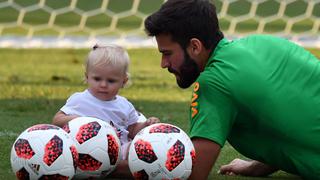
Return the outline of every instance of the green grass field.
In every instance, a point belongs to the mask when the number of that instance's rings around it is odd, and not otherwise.
[[[10,163],[10,153],[11,147],[18,134],[28,127],[40,123],[50,123],[53,116],[65,102],[66,98],[74,92],[83,90],[87,87],[83,82],[83,68],[82,64],[89,50],[63,49],[0,49],[0,57],[1,61],[0,72],[0,85],[1,89],[0,98],[0,164],[0,179],[14,179],[14,175],[11,170]],[[156,49],[133,49],[128,51],[131,57],[131,66],[130,70],[132,85],[121,91],[121,95],[126,96],[135,106],[147,116],[157,116],[164,122],[168,122],[177,125],[188,132],[189,125],[188,116],[188,109],[191,96],[191,89],[182,90],[178,88],[175,82],[175,78],[165,70],[160,68],[160,56]],[[265,178],[229,177],[217,175],[217,171],[220,165],[227,163],[236,157],[242,157],[227,143],[210,175],[210,179],[270,179]],[[298,179],[297,177],[283,172],[279,172],[272,175],[272,179]],[[315,54],[320,58],[320,51],[315,49],[309,49]]]

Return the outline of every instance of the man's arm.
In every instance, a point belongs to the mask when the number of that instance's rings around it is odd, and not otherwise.
[[[191,180],[204,180],[208,179],[209,174],[219,154],[221,149],[220,145],[210,140],[203,138],[192,138],[192,141],[195,148],[196,153],[196,157],[195,164],[192,170],[191,176],[188,178]]]
[[[272,167],[268,165],[255,160],[249,161],[238,159],[234,159],[234,160],[229,163],[229,164],[222,166],[221,166],[220,170],[220,174],[233,175],[253,176],[266,176],[278,170],[277,168]]]

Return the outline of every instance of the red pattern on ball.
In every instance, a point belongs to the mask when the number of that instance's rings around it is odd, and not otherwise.
[[[178,140],[177,141],[168,151],[167,154],[167,158],[166,163],[165,165],[168,170],[171,171],[177,167],[184,159],[185,148],[182,142]]]
[[[108,156],[109,154],[110,163],[111,165],[115,165],[118,159],[119,148],[120,148],[114,136],[113,136],[109,134],[107,135],[108,143]]]
[[[190,153],[192,160],[192,165],[193,167],[196,161],[196,154],[194,148],[193,151],[192,149]]]
[[[28,140],[24,139],[18,139],[15,144],[14,146],[16,153],[18,157],[26,159],[30,159],[35,153],[32,149],[30,144],[29,144]]]
[[[151,128],[150,127],[149,133],[179,133],[180,131],[179,129],[173,126],[166,124],[159,124],[161,125],[156,125]]]
[[[148,180],[149,178],[148,174],[144,171],[146,170],[139,170],[141,171],[134,172],[133,175],[134,179],[137,180]]]
[[[70,178],[68,176],[64,176],[59,174],[54,174],[52,175],[44,175],[39,178],[39,180],[67,180]]]
[[[51,166],[56,159],[62,154],[63,150],[63,143],[62,139],[60,139],[56,134],[45,146],[44,152],[45,152],[43,159],[44,163],[45,163],[49,166]]]
[[[77,150],[75,146],[72,145],[70,148],[70,150],[72,154],[73,159],[73,163],[74,169],[76,169],[79,161],[79,155]]]
[[[101,167],[102,163],[91,156],[87,154],[83,154],[79,153],[79,155],[78,168],[79,168],[84,171],[95,171],[97,170]]]
[[[70,129],[68,124],[65,124],[62,128],[65,132],[70,133]]]
[[[141,139],[139,139],[134,143],[134,147],[137,155],[139,159],[148,163],[151,163],[157,160],[158,159],[155,153],[154,152],[152,147],[150,143]]]
[[[35,125],[29,128],[27,131],[28,132],[40,130],[45,130],[54,129],[58,130],[60,128],[54,125],[46,124],[37,124],[39,125]]]
[[[29,174],[25,168],[24,168],[20,169],[20,170],[16,172],[16,176],[18,180],[29,180],[30,179]]]
[[[83,125],[80,127],[78,132],[76,136],[77,141],[81,144],[92,138],[96,136],[101,128],[100,124],[98,122],[94,121],[87,124]]]

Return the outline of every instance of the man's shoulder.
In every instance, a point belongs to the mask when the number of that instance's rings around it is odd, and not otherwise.
[[[285,38],[272,35],[262,34],[252,34],[254,35],[250,35],[240,38],[231,40],[230,43],[229,43],[232,50],[242,50],[249,49],[253,48],[253,49],[261,47],[265,47],[267,46],[274,47],[274,44],[283,43],[292,43],[285,39]],[[262,50],[264,49],[259,49]]]
[[[274,36],[275,35],[261,34],[256,34],[252,35],[242,38],[239,39],[240,44],[248,44],[250,47],[255,48],[259,48],[259,50],[263,50],[268,47],[274,49],[272,50],[277,50],[277,47],[296,45],[295,44],[284,37]]]
[[[285,48],[290,48],[290,45],[293,45],[293,43],[284,38],[274,36],[270,35],[261,35],[256,34],[236,39],[229,41],[225,39],[220,43],[214,52],[209,59],[208,65],[213,65],[211,64],[218,61],[220,62],[230,64],[238,64],[238,63],[242,64],[243,62],[250,61],[257,58],[264,58],[270,54],[270,52],[283,52],[282,50]]]
[[[253,35],[249,35],[238,39],[241,40],[252,39],[264,41],[265,40],[278,40],[285,39],[277,36],[265,34],[251,34]]]

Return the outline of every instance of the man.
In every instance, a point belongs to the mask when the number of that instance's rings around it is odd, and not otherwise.
[[[301,47],[284,39],[263,35],[254,35],[232,41],[226,40],[219,28],[215,7],[208,0],[168,0],[159,10],[148,17],[145,21],[146,32],[150,36],[155,36],[159,50],[162,55],[161,67],[166,69],[175,75],[177,83],[182,89],[194,84],[194,88],[190,108],[191,127],[190,134],[196,150],[197,158],[190,179],[206,179],[218,156],[221,149],[227,141],[239,152],[253,160],[247,161],[236,159],[231,163],[220,168],[220,174],[234,174],[250,176],[263,176],[268,175],[280,169],[310,179],[320,178],[320,62],[317,58]]]

